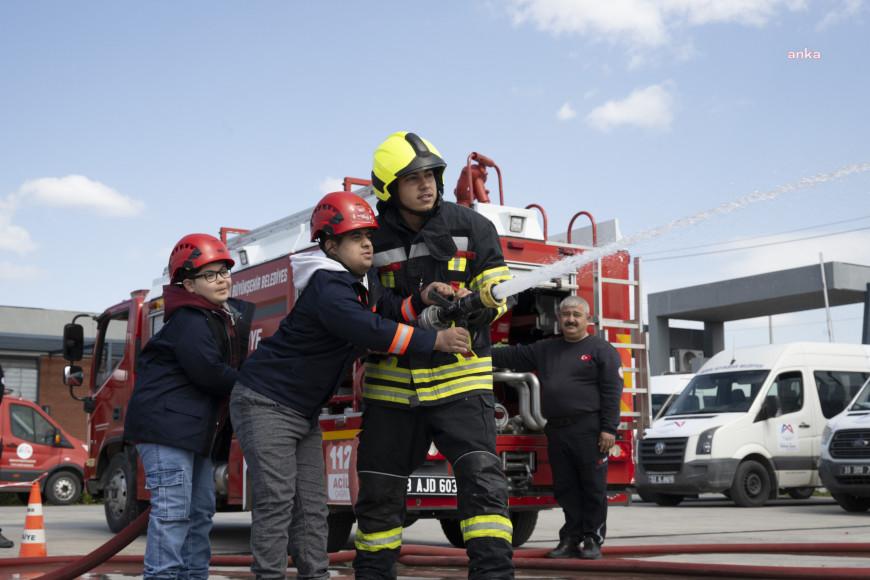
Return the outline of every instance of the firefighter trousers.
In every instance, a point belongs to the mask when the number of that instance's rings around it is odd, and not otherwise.
[[[365,409],[357,457],[359,493],[354,509],[357,520],[356,555],[353,565],[357,579],[397,578],[396,562],[401,546],[402,527],[405,517],[408,476],[425,462],[431,442],[451,462],[457,485],[457,510],[469,560],[469,579],[493,579],[514,578],[511,542],[512,528],[508,510],[508,487],[496,450],[496,431],[492,396],[470,396],[436,406],[408,409],[369,405]]]

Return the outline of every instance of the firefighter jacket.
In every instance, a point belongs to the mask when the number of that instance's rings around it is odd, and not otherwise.
[[[383,285],[400,296],[409,296],[433,282],[445,282],[456,288],[467,288],[474,292],[490,281],[501,282],[510,278],[495,227],[488,219],[465,207],[441,200],[418,232],[410,228],[391,203],[378,202],[378,230],[373,233],[374,263]],[[365,383],[363,394],[366,402],[407,408],[422,405],[438,405],[457,398],[492,392],[492,378],[490,324],[513,304],[509,302],[499,309],[487,309],[469,319],[467,325],[472,341],[472,352],[464,355],[437,351],[419,354],[372,355],[367,358]]]
[[[396,355],[411,353],[419,355],[433,350],[437,336],[436,331],[419,329],[394,320],[413,320],[424,305],[418,292],[403,301],[390,292],[384,292],[373,270],[361,281],[335,261],[317,251],[308,256],[302,255],[292,257],[294,285],[305,287],[295,305],[274,334],[261,342],[242,367],[240,379],[241,384],[315,421],[322,407],[336,393],[354,362],[366,348]]]
[[[227,399],[238,377],[237,369],[247,351],[248,336],[254,309],[254,304],[230,298],[224,308],[217,307],[201,296],[191,293],[176,285],[168,285],[164,287],[165,323],[148,341],[139,358],[139,368],[125,419],[124,437],[130,441],[163,444],[192,451],[207,456],[211,454],[218,431],[227,417]]]

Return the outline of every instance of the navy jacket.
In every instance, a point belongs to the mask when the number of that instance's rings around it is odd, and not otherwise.
[[[314,421],[323,405],[335,394],[353,363],[365,349],[390,353],[426,353],[433,349],[437,335],[435,331],[416,328],[393,320],[411,321],[424,306],[418,293],[404,301],[390,293],[383,291],[373,270],[367,275],[368,289],[353,275],[318,251],[306,258],[314,263],[310,277],[303,280],[298,271],[298,261],[306,256],[294,256],[294,284],[306,286],[291,311],[281,323],[274,335],[263,340],[245,362],[240,371],[240,383],[257,392],[304,415]]]
[[[219,425],[227,418],[227,399],[238,377],[237,367],[245,356],[253,310],[252,304],[231,298],[227,303],[233,313],[231,322],[229,315],[200,296],[188,292],[179,286],[168,285],[164,287],[167,323],[148,341],[140,356],[138,373],[125,420],[124,437],[131,441],[164,444],[207,455],[211,453]]]

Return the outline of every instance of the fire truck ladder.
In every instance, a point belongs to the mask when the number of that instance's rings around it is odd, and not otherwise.
[[[624,392],[633,394],[635,408],[631,411],[622,411],[620,429],[636,429],[637,439],[642,439],[644,430],[649,428],[651,420],[650,413],[651,408],[649,390],[648,333],[643,332],[641,281],[641,258],[635,258],[633,265],[634,278],[629,280],[605,277],[601,275],[601,259],[593,263],[593,286],[594,313],[591,321],[597,335],[605,338],[618,349],[628,349],[631,354],[632,366],[623,368],[623,373],[631,373],[631,387],[625,387]],[[630,286],[630,312],[634,312],[634,318],[627,320],[604,318],[605,288],[611,285]],[[627,343],[618,341],[612,329],[625,329],[630,330],[631,342]],[[611,329],[611,332],[605,333],[605,329]]]

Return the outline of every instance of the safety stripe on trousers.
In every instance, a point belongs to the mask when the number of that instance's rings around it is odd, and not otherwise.
[[[461,529],[463,534],[463,538],[466,542],[472,539],[488,537],[503,539],[510,543],[512,540],[512,532],[513,528],[510,519],[499,515],[483,515],[466,519],[461,522]]]
[[[391,549],[395,549],[401,547],[402,541],[402,527],[387,530],[387,531],[371,533],[370,534],[364,533],[358,528],[356,534],[355,545],[356,549],[368,551],[372,552]]]

